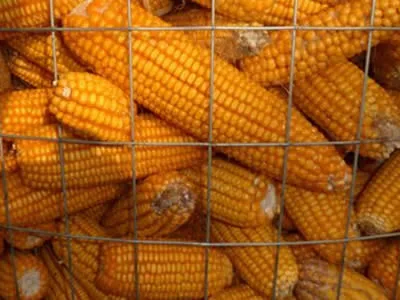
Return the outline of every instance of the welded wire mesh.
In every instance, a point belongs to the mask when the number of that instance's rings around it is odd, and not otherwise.
[[[371,0],[371,15],[368,26],[360,27],[319,27],[298,25],[297,18],[299,0],[294,0],[293,25],[283,26],[216,26],[216,0],[212,0],[211,11],[211,26],[132,27],[131,2],[127,0],[128,28],[78,28],[58,27],[55,22],[54,9],[55,0],[49,0],[50,6],[50,27],[36,28],[0,28],[0,32],[28,32],[32,33],[51,32],[52,36],[54,86],[57,86],[58,75],[57,64],[57,42],[55,34],[59,32],[70,31],[123,31],[128,33],[130,98],[131,108],[131,141],[104,141],[80,139],[64,138],[62,125],[58,125],[58,139],[43,137],[0,133],[0,155],[2,167],[2,181],[7,222],[0,227],[7,230],[12,240],[13,232],[28,232],[54,236],[63,237],[67,239],[69,279],[73,299],[74,295],[73,279],[74,269],[71,254],[71,240],[94,240],[108,242],[117,242],[133,244],[163,244],[200,247],[205,249],[204,299],[208,299],[208,256],[210,247],[277,247],[274,271],[273,299],[276,299],[277,277],[281,246],[332,244],[343,244],[340,275],[338,279],[337,296],[339,300],[343,279],[343,271],[345,264],[346,247],[349,242],[400,237],[400,232],[355,237],[348,236],[354,198],[356,178],[360,153],[360,146],[364,144],[388,142],[384,139],[363,139],[361,134],[364,117],[367,90],[368,86],[368,75],[364,76],[361,104],[356,136],[352,140],[311,142],[295,142],[290,140],[291,124],[296,57],[296,35],[299,30],[350,31],[368,31],[368,44],[364,67],[364,74],[369,74],[373,51],[372,42],[373,31],[395,30],[400,32],[400,27],[390,27],[374,26],[374,19],[377,0]],[[132,47],[133,39],[132,33],[136,31],[204,31],[211,31],[210,49],[211,53],[209,96],[209,133],[207,142],[177,143],[145,142],[135,141],[135,119],[133,111],[135,94],[133,63],[134,52]],[[288,90],[288,106],[286,124],[285,142],[281,143],[274,142],[240,143],[218,143],[213,141],[214,62],[215,52],[215,33],[219,30],[251,30],[274,31],[290,30],[292,42],[290,65],[290,76]],[[178,241],[150,239],[142,240],[137,237],[136,178],[135,148],[141,146],[198,146],[206,148],[208,153],[206,235],[205,242]],[[278,221],[278,238],[276,242],[242,243],[212,243],[210,237],[212,223],[211,216],[211,187],[213,151],[214,147],[285,147],[284,156],[279,222]],[[282,226],[285,210],[285,195],[287,182],[288,162],[288,152],[291,147],[302,146],[315,147],[324,145],[347,146],[354,145],[353,177],[348,197],[348,210],[345,235],[343,239],[329,240],[314,240],[295,242],[282,241]],[[131,146],[132,163],[131,168],[133,176],[131,181],[132,187],[132,217],[134,221],[134,235],[132,239],[74,235],[69,232],[68,188],[65,173],[64,144],[110,145]],[[39,140],[57,143],[59,147],[64,212],[65,232],[57,233],[16,226],[11,223],[9,213],[7,182],[7,175],[5,169],[5,162],[2,144],[4,138],[27,140]],[[140,278],[137,264],[135,264],[136,288],[136,299],[140,299]],[[11,256],[14,257],[14,249],[11,242],[10,248]],[[391,141],[400,141],[400,136],[390,140]],[[396,300],[396,290],[392,298]],[[136,247],[135,254],[137,258],[138,252]],[[397,282],[400,277],[398,271]],[[14,275],[16,280],[17,276],[16,271]]]

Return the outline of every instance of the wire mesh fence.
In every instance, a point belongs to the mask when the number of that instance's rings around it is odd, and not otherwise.
[[[363,76],[362,90],[355,137],[348,140],[292,140],[293,130],[291,123],[293,118],[296,66],[298,41],[296,37],[299,32],[337,31],[367,32],[367,42],[362,69],[364,74],[370,74],[374,48],[374,32],[384,31],[400,33],[400,27],[375,25],[376,7],[380,0],[373,0],[364,4],[370,6],[371,12],[365,26],[312,26],[298,22],[299,0],[293,2],[293,17],[290,25],[263,26],[219,26],[216,21],[218,0],[210,0],[210,26],[141,26],[132,14],[136,6],[128,0],[126,2],[126,11],[120,15],[127,16],[126,27],[74,27],[62,26],[56,21],[55,10],[56,0],[49,0],[50,22],[47,27],[0,28],[0,33],[24,32],[30,34],[51,33],[53,88],[59,85],[60,74],[57,63],[59,50],[56,34],[72,32],[95,32],[109,34],[124,32],[127,36],[127,71],[129,86],[128,90],[130,107],[129,120],[131,129],[128,141],[113,140],[109,141],[66,135],[64,125],[57,122],[57,137],[41,136],[26,134],[0,133],[0,154],[2,170],[2,181],[5,216],[5,224],[0,225],[10,236],[10,250],[15,283],[19,283],[15,259],[15,250],[13,244],[13,234],[20,232],[36,233],[46,236],[63,238],[67,241],[65,245],[67,253],[65,264],[68,268],[70,295],[72,299],[78,298],[74,278],[75,273],[73,253],[74,241],[100,241],[106,243],[115,242],[134,245],[134,299],[142,298],[140,285],[141,277],[146,275],[140,272],[138,263],[140,254],[139,245],[177,245],[183,247],[196,247],[204,248],[204,300],[210,297],[209,288],[213,279],[209,277],[210,248],[220,249],[252,247],[275,247],[273,264],[272,291],[268,298],[275,299],[280,297],[278,289],[282,247],[288,246],[337,244],[342,246],[339,264],[340,270],[337,282],[334,286],[337,300],[343,297],[342,291],[348,244],[352,242],[382,240],[391,238],[395,239],[400,235],[396,231],[383,233],[355,236],[350,236],[355,199],[360,150],[363,145],[370,145],[400,142],[400,135],[387,138],[363,138],[362,133],[368,88],[368,75]],[[253,141],[241,140],[226,142],[219,139],[215,141],[214,134],[221,134],[221,129],[215,130],[216,112],[215,95],[222,91],[215,89],[216,76],[215,63],[217,55],[215,49],[215,34],[220,31],[248,31],[246,30],[271,32],[272,36],[276,32],[285,31],[289,32],[290,55],[287,94],[286,124],[278,124],[284,128],[283,142]],[[136,123],[137,116],[134,111],[137,88],[134,83],[146,85],[134,68],[143,53],[136,53],[135,39],[151,39],[153,32],[165,33],[165,41],[174,45],[174,40],[168,40],[167,32],[175,32],[210,31],[209,52],[208,85],[208,104],[204,106],[208,111],[207,121],[199,125],[207,127],[207,138],[181,142],[173,142],[137,140]],[[205,219],[204,241],[184,241],[179,239],[147,238],[139,238],[137,195],[138,175],[138,149],[148,148],[167,147],[198,147],[203,149],[207,156],[206,163],[207,190],[203,215]],[[217,242],[212,240],[213,166],[216,152],[223,152],[227,149],[234,149],[238,152],[247,148],[276,148],[283,147],[279,196],[277,220],[277,236],[275,241],[249,242]],[[347,209],[343,238],[329,240],[312,238],[299,241],[288,241],[283,238],[286,211],[285,201],[287,194],[290,149],[305,147],[309,148],[328,146],[340,148],[353,147],[354,157],[351,162],[351,187],[346,191]],[[65,148],[68,145],[129,147],[129,178],[124,181],[131,187],[130,211],[133,224],[133,232],[129,238],[72,234],[70,228],[70,182],[66,172],[71,172],[73,166],[66,164]],[[37,229],[14,224],[10,214],[8,179],[5,156],[3,148],[4,140],[51,143],[57,145],[59,161],[59,182],[62,198],[62,213],[63,232],[55,232]],[[396,283],[391,297],[396,300],[397,294]],[[16,288],[17,298],[21,300],[20,291]],[[399,270],[395,282],[399,281]]]

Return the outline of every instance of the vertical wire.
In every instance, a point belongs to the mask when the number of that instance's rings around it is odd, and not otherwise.
[[[16,265],[15,253],[14,242],[13,243],[14,237],[14,233],[12,229],[10,229],[11,224],[9,208],[8,186],[6,176],[6,167],[3,146],[3,139],[4,138],[0,137],[0,155],[2,171],[1,170],[2,176],[2,180],[4,200],[5,210],[6,215],[7,233],[9,235],[10,241],[11,264],[13,271],[13,276],[15,284],[16,290],[16,296],[18,300],[21,299],[19,291],[18,279]]]
[[[132,199],[133,204],[134,234],[134,240],[137,241],[138,240],[137,227],[137,214],[136,191],[136,156],[135,135],[135,123],[134,100],[133,73],[133,59],[132,32],[132,22],[131,5],[130,0],[127,0],[127,4],[128,32],[128,50],[129,60],[128,65],[129,69],[130,109],[131,143],[131,161],[132,183]],[[135,287],[136,295],[135,299],[140,299],[139,280],[138,253],[138,244],[134,242],[134,261]]]
[[[209,110],[209,122],[208,126],[209,130],[208,141],[208,146],[207,175],[207,187],[206,230],[206,241],[207,245],[205,248],[205,263],[204,294],[204,299],[207,300],[208,298],[209,259],[209,246],[210,240],[211,218],[211,204],[212,172],[212,152],[213,130],[213,114],[214,92],[214,74],[215,76],[214,67],[215,41],[215,0],[211,0],[211,33],[210,40],[211,38],[210,57],[210,87]]]
[[[272,295],[272,299],[275,300],[277,296],[276,293],[279,268],[280,250],[280,242],[282,234],[282,226],[284,214],[285,200],[286,186],[287,182],[288,164],[288,156],[290,148],[291,143],[290,142],[291,123],[293,96],[295,65],[296,38],[297,28],[297,20],[298,0],[294,0],[293,22],[294,26],[291,37],[292,41],[291,57],[290,66],[289,89],[287,113],[286,119],[285,138],[285,142],[289,144],[285,146],[284,153],[284,160],[282,172],[282,185],[280,197],[281,196],[279,221],[277,241],[276,254],[274,266],[274,271]]]
[[[69,226],[69,219],[66,182],[65,173],[64,145],[62,139],[62,127],[60,123],[57,126],[58,145],[60,161],[60,168],[62,188],[64,217],[64,222],[65,228],[64,233],[67,240],[68,266],[69,279],[69,283],[71,291],[72,300],[76,299],[75,298],[75,293],[73,281],[72,253],[71,240]],[[54,11],[54,0],[49,0],[51,37],[52,39],[52,57],[54,77],[53,86],[57,86],[58,80],[57,54],[56,35],[56,31]]]
[[[361,139],[362,127],[364,119],[366,96],[368,85],[370,58],[371,58],[372,40],[373,30],[368,30],[368,36],[367,49],[364,70],[362,93],[360,108],[359,113],[359,121],[357,127],[356,137],[356,141],[360,142]],[[350,197],[348,205],[346,225],[344,239],[348,239],[348,236],[350,224],[355,191],[355,187],[358,165],[361,144],[357,143],[355,147],[355,152],[353,164],[352,177],[352,181],[350,191]],[[338,300],[340,299],[340,294],[343,282],[345,264],[346,256],[346,251],[348,242],[349,241],[345,240],[342,247],[340,270],[339,274],[336,298]],[[370,22],[370,26],[374,25],[375,16],[376,8],[376,0],[372,0]]]

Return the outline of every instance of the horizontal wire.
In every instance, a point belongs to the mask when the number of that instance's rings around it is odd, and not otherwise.
[[[98,236],[92,236],[68,234],[48,231],[37,229],[0,224],[0,228],[15,231],[42,235],[55,237],[68,238],[78,240],[113,242],[135,244],[167,245],[181,245],[186,246],[209,247],[243,247],[254,246],[258,247],[267,246],[294,246],[309,245],[332,244],[342,243],[346,242],[365,241],[379,239],[396,238],[400,238],[400,232],[396,232],[366,236],[343,238],[341,239],[298,241],[262,242],[250,242],[240,243],[242,242],[223,243],[191,242],[167,240],[140,240],[117,238]]]
[[[293,26],[213,26],[208,26],[158,26],[150,27],[146,26],[118,27],[87,27],[83,28],[75,27],[62,27],[50,28],[52,27],[33,28],[29,27],[25,28],[0,28],[0,32],[80,32],[123,31],[139,32],[142,31],[189,31],[232,30],[232,31],[241,30],[281,31],[286,30],[301,30],[308,31],[312,30],[321,31],[399,31],[400,27],[370,26],[309,26],[305,25]]]
[[[67,144],[103,145],[104,146],[179,146],[201,146],[208,147],[210,144],[216,147],[277,147],[300,146],[327,146],[331,145],[342,146],[362,144],[381,143],[398,142],[400,141],[400,137],[391,138],[369,139],[353,140],[331,141],[320,141],[312,142],[314,141],[294,142],[250,142],[246,143],[234,142],[211,142],[213,143],[205,142],[149,142],[115,141],[86,140],[77,138],[55,138],[13,134],[0,134],[0,138],[13,139],[20,140],[41,141],[57,143],[59,142]]]

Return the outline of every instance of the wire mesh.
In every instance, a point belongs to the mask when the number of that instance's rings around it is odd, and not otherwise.
[[[208,299],[209,273],[209,247],[223,248],[228,247],[277,247],[276,256],[274,264],[274,275],[272,299],[276,299],[276,292],[280,254],[280,247],[285,246],[331,244],[343,244],[342,258],[340,265],[341,269],[336,292],[336,298],[340,300],[345,265],[346,249],[349,242],[391,238],[400,238],[400,232],[389,233],[355,237],[349,237],[349,229],[355,190],[356,179],[361,145],[372,143],[381,143],[389,141],[400,141],[400,137],[392,139],[365,139],[361,136],[368,84],[368,78],[372,49],[372,36],[375,31],[400,31],[400,27],[390,27],[374,26],[374,19],[375,13],[371,13],[370,26],[354,27],[350,26],[340,27],[331,26],[327,27],[306,26],[297,24],[298,0],[294,0],[293,26],[220,26],[216,24],[216,0],[211,0],[211,26],[184,26],[160,27],[132,26],[131,3],[127,0],[128,27],[98,28],[80,28],[58,27],[55,22],[54,9],[54,0],[49,0],[51,27],[33,28],[0,28],[0,32],[25,32],[36,33],[51,32],[52,36],[54,86],[57,86],[58,77],[57,62],[57,44],[55,34],[59,32],[78,31],[86,32],[105,31],[122,31],[127,33],[128,37],[129,61],[129,93],[131,117],[131,141],[107,141],[66,138],[62,136],[62,126],[58,127],[58,138],[53,138],[13,134],[3,134],[0,130],[0,156],[2,163],[2,178],[5,208],[7,219],[6,224],[0,224],[0,228],[6,229],[12,238],[13,232],[25,232],[67,238],[69,280],[72,299],[75,299],[73,280],[73,270],[71,241],[80,240],[127,243],[135,245],[135,259],[137,263],[139,255],[137,245],[142,244],[174,245],[200,247],[205,249],[204,299]],[[133,64],[134,53],[132,45],[133,41],[132,32],[146,32],[147,31],[211,31],[210,50],[209,118],[208,123],[209,133],[207,142],[164,143],[160,142],[139,142],[135,140],[135,125],[134,102],[135,94]],[[291,30],[291,45],[290,72],[287,117],[285,129],[285,142],[223,143],[213,141],[214,92],[215,32],[228,29],[233,31],[244,30],[278,31]],[[368,31],[368,37],[360,113],[356,136],[353,140],[342,140],[314,142],[296,142],[290,140],[292,107],[293,101],[294,78],[296,59],[296,34],[299,30],[350,31]],[[212,201],[211,188],[213,149],[217,147],[285,147],[284,156],[280,209],[277,242],[269,242],[245,243],[247,242],[215,243],[211,242],[211,205]],[[179,241],[150,239],[140,239],[137,234],[136,177],[136,147],[149,146],[153,147],[170,146],[182,147],[187,146],[199,146],[207,149],[207,191],[206,236],[205,242]],[[282,240],[283,223],[288,166],[288,155],[290,148],[303,146],[314,147],[327,145],[344,146],[354,146],[353,176],[349,193],[348,210],[344,238],[332,240],[313,240],[290,242]],[[134,225],[134,235],[132,239],[79,235],[71,234],[69,230],[68,195],[63,148],[65,144],[75,144],[125,146],[131,147],[132,193],[132,217]],[[64,233],[57,233],[12,225],[9,214],[9,209],[7,185],[7,175],[5,169],[5,162],[2,144],[4,138],[19,140],[39,140],[58,143],[60,159],[65,229]],[[140,281],[138,264],[135,263],[135,283],[136,299],[140,299]],[[14,268],[14,280],[18,284],[15,264],[15,251],[11,244],[10,251]],[[371,11],[375,12],[377,0],[371,0]],[[399,262],[396,282],[400,277],[400,261]],[[392,298],[397,299],[395,290]],[[17,288],[17,298],[20,298]]]

